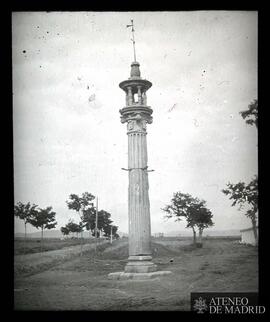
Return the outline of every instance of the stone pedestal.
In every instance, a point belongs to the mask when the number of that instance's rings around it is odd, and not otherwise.
[[[153,272],[157,270],[157,266],[151,261],[153,257],[149,256],[131,256],[128,258],[128,262],[129,261],[125,267],[125,272],[128,273],[146,273]]]
[[[160,277],[166,276],[171,274],[171,272],[169,271],[155,271],[157,272],[139,273],[135,273],[117,272],[111,273],[108,275],[108,279],[115,280],[133,280],[142,281],[156,279]]]

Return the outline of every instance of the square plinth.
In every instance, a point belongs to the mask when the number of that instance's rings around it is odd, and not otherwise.
[[[128,262],[124,269],[125,273],[148,273],[157,271],[157,265],[149,261],[132,261]]]
[[[168,275],[173,273],[170,271],[154,271],[156,272],[142,273],[134,273],[120,272],[116,272],[108,274],[108,279],[115,280],[147,280],[156,278]]]

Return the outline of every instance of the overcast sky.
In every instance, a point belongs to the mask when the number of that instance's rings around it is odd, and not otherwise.
[[[125,94],[117,85],[129,77],[130,65],[133,60],[131,32],[126,26],[134,18],[137,59],[141,66],[141,76],[152,82],[153,86],[148,92],[148,103],[153,109],[153,123],[147,126],[148,166],[156,171],[149,173],[149,191],[152,232],[166,232],[185,229],[185,222],[163,221],[164,213],[159,209],[172,199],[173,192],[181,191],[206,200],[214,216],[215,229],[240,229],[252,226],[249,220],[235,208],[231,207],[231,202],[221,191],[227,182],[250,181],[257,172],[257,132],[255,127],[247,125],[239,114],[257,97],[257,12],[239,11],[196,11],[190,12],[21,12],[12,14],[14,160],[14,180],[15,202],[31,202],[43,207],[52,206],[57,215],[57,230],[72,218],[78,221],[78,215],[68,209],[65,202],[71,193],[81,194],[86,191],[99,196],[99,207],[110,212],[120,231],[128,232],[128,174],[120,168],[127,168],[127,145],[126,124],[121,124],[119,110],[125,105]],[[15,232],[23,231],[22,221],[15,220]],[[37,231],[29,227],[29,231]]]

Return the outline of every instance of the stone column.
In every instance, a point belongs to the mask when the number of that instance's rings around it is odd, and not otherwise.
[[[146,122],[143,118],[138,120],[129,120],[127,125],[128,129],[128,157],[129,179],[129,188],[128,199],[129,207],[128,211],[129,221],[129,261],[125,268],[125,272],[143,273],[156,271],[156,266],[151,261],[151,238],[150,215],[150,206],[148,192],[148,188],[147,157],[146,126]]]
[[[132,89],[129,85],[128,88],[128,104],[130,107],[133,103],[133,100]]]
[[[147,106],[147,97],[145,92],[143,92],[142,95],[143,105]]]
[[[126,106],[129,106],[129,94],[127,90],[126,93]]]
[[[152,262],[151,249],[150,205],[148,191],[148,179],[147,160],[146,123],[151,124],[153,111],[150,106],[147,106],[146,91],[153,85],[149,81],[140,77],[139,62],[133,62],[131,65],[130,77],[119,84],[120,88],[126,92],[126,106],[119,110],[121,117],[121,123],[127,123],[128,145],[128,169],[122,170],[128,170],[129,177],[128,200],[129,240],[129,253],[128,262],[125,268],[124,272],[117,272],[108,274],[110,279],[147,279],[172,273],[168,271],[157,271],[157,266]],[[138,92],[138,103],[134,101],[134,95]]]
[[[138,104],[142,104],[142,99],[141,86],[136,87],[138,88]]]

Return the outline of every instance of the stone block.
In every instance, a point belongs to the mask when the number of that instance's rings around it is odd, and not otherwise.
[[[108,279],[113,280],[148,280],[153,279],[164,276],[172,274],[172,272],[170,271],[155,271],[157,272],[141,273],[136,273],[120,272],[116,272],[108,274]]]
[[[154,263],[150,262],[137,262],[133,261],[135,262],[129,262],[125,267],[125,272],[130,273],[143,273],[154,272],[157,270],[157,266]]]

